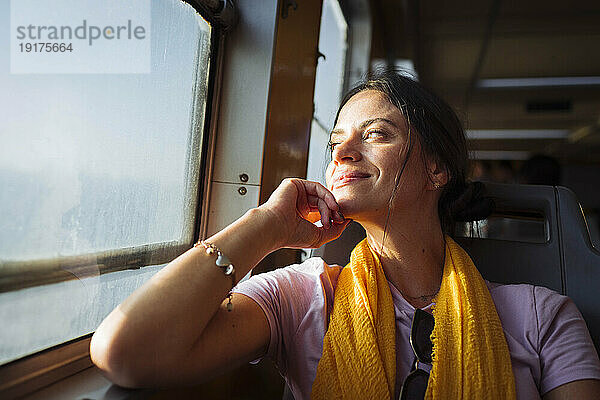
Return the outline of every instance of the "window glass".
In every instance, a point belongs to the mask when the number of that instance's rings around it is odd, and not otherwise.
[[[588,231],[592,245],[597,249],[595,250],[600,250],[600,212],[597,210],[586,210],[584,214]]]
[[[9,36],[8,2],[2,2],[4,21],[0,44],[4,50],[3,68],[0,73],[0,164],[0,215],[0,260],[27,260],[89,253],[162,242],[191,240],[191,224],[185,222],[194,206],[189,197],[198,182],[189,179],[197,165],[190,157],[199,155],[189,149],[193,139],[190,135],[194,109],[203,110],[203,97],[196,104],[193,97],[196,79],[206,80],[209,40],[209,26],[189,5],[175,0],[152,2],[152,64],[150,74],[10,74],[8,55]],[[204,60],[197,65],[195,58],[199,56]]]
[[[159,243],[191,243],[200,177],[199,162],[206,99],[211,27],[191,6],[178,0],[151,1],[151,73],[84,73],[11,74],[9,54],[10,38],[10,1],[0,2],[0,183],[0,282],[3,266],[16,262],[78,255]],[[0,293],[0,364],[92,332],[114,307],[161,267],[155,266],[101,275],[94,269],[70,281]]]
[[[348,27],[339,4],[337,0],[325,0],[323,4],[319,40],[319,51],[325,56],[319,58],[316,72],[314,98],[315,110],[311,127],[311,135],[308,160],[307,179],[324,183],[324,173],[328,159],[327,145],[329,133],[333,127],[336,111],[342,96],[347,46],[347,35]]]
[[[347,46],[347,35],[348,27],[339,4],[337,0],[325,0],[323,4],[319,40],[319,50],[324,57],[319,58],[316,75],[314,96],[315,110],[314,117],[328,130],[332,129],[335,116],[342,94]]]
[[[546,243],[550,240],[549,233],[548,224],[543,214],[530,213],[522,215],[492,215],[484,220],[457,224],[456,235],[460,237],[482,238],[523,242],[530,243]]]

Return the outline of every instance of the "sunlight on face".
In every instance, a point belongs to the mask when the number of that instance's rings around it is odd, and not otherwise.
[[[373,90],[367,90],[354,95],[343,107],[331,136],[332,160],[328,166],[326,176],[327,186],[332,192],[340,205],[345,216],[358,220],[365,218],[380,217],[387,212],[389,201],[395,186],[396,177],[407,154],[409,137],[409,130],[405,120],[399,109],[393,105],[383,93]],[[410,137],[413,146],[408,163],[400,181],[400,186],[396,198],[403,198],[405,202],[415,201],[415,193],[421,191],[424,183],[423,167],[415,155],[421,152],[415,133],[411,132]]]

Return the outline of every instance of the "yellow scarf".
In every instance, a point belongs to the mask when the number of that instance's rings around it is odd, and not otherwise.
[[[495,307],[485,283],[466,252],[447,235],[444,273],[434,310],[435,326],[432,334],[433,348],[433,363],[425,399],[516,399],[516,394],[509,352]],[[387,281],[377,255],[370,249],[365,238],[352,252],[350,262],[341,272],[336,286],[333,311],[323,345],[323,352],[312,389],[311,399],[393,399],[396,373],[395,356],[395,318],[392,298]]]

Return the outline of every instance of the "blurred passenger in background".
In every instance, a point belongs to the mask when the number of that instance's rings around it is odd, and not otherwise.
[[[516,180],[514,168],[510,161],[506,160],[493,161],[487,160],[470,160],[470,179],[473,181],[492,182],[503,183],[515,183]]]
[[[493,164],[490,175],[490,180],[494,182],[503,183],[515,183],[515,172],[513,167],[510,161],[506,160],[502,160]]]
[[[490,176],[491,166],[489,161],[485,160],[471,160],[471,174],[470,179],[473,181],[490,181]]]

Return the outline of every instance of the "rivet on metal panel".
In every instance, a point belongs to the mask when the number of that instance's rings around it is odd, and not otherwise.
[[[298,6],[297,2],[294,0],[284,0],[282,7],[281,15],[282,19],[286,19],[288,17],[289,7],[293,7],[293,10],[297,10]]]
[[[244,182],[248,182],[249,178],[247,174],[245,173],[243,173],[239,175],[240,181]]]
[[[238,188],[238,193],[241,195],[245,195],[247,193],[247,189],[246,188],[242,186],[243,187]]]

